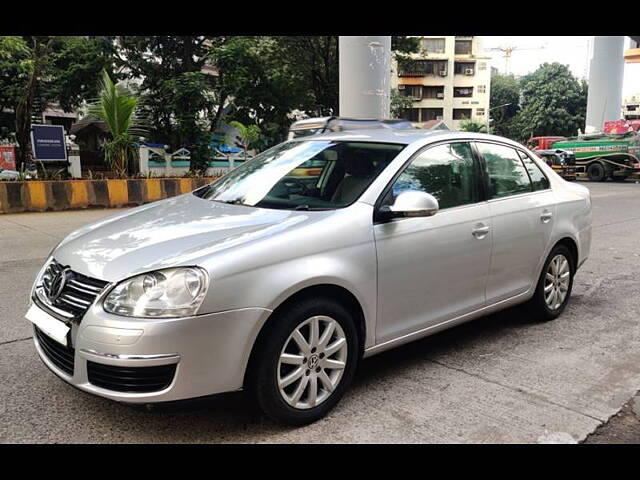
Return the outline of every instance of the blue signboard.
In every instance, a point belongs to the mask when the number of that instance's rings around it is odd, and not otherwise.
[[[33,156],[39,161],[67,161],[67,152],[66,148],[64,127],[60,125],[32,125],[31,136]]]

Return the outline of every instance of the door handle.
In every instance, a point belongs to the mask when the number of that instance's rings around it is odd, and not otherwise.
[[[472,231],[472,233],[476,238],[481,239],[485,237],[489,232],[491,227],[482,225],[477,225]]]
[[[541,220],[543,223],[547,223],[551,220],[553,216],[552,212],[548,211],[543,211],[541,215],[540,216]]]

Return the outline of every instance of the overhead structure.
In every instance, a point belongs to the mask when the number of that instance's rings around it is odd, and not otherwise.
[[[621,116],[622,93],[624,70],[624,58],[623,54],[624,36],[595,36],[593,46],[593,54],[590,63],[585,134],[603,131],[604,122],[619,120]]]
[[[391,36],[339,36],[339,113],[340,117],[387,119],[390,115]]]

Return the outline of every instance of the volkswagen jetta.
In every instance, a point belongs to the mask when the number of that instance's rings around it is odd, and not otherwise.
[[[542,321],[559,317],[569,301],[574,275],[587,258],[591,239],[591,201],[587,188],[566,182],[529,150],[515,142],[495,136],[458,132],[432,132],[380,128],[302,137],[274,146],[211,184],[187,194],[134,208],[74,231],[53,250],[34,282],[27,318],[34,323],[34,344],[44,363],[59,377],[80,389],[121,402],[143,404],[178,400],[246,389],[270,417],[289,424],[304,424],[321,418],[340,400],[351,382],[360,359],[512,305],[527,302],[530,313]],[[291,172],[305,170],[304,178]]]

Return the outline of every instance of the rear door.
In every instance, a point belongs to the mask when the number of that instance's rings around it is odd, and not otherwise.
[[[550,240],[554,222],[555,208],[555,200],[547,178],[542,171],[524,151],[508,145],[479,141],[474,144],[484,163],[489,205],[493,230],[493,247],[486,291],[487,303],[489,305],[525,292],[537,281],[537,270]]]

